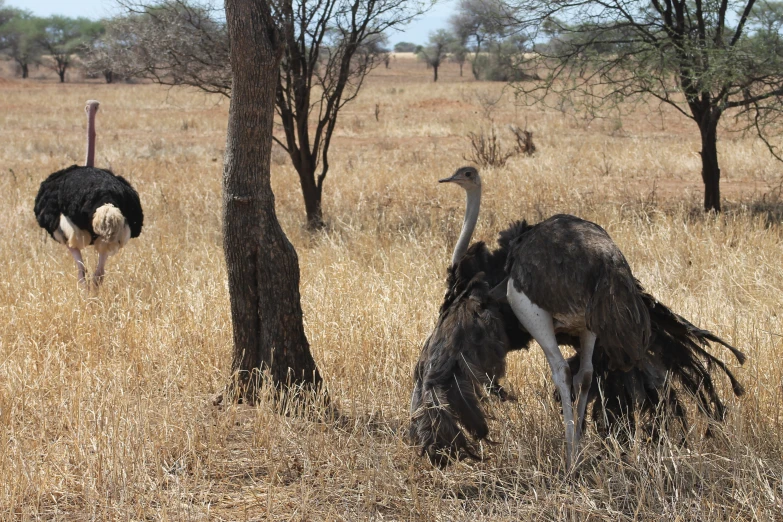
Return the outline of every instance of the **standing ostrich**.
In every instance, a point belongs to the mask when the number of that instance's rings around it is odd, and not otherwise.
[[[499,248],[492,252],[481,242],[468,248],[478,217],[481,195],[481,180],[475,167],[463,167],[449,178],[439,181],[456,183],[466,190],[467,202],[463,228],[452,257],[446,295],[435,330],[425,344],[414,374],[415,384],[411,407],[411,439],[438,464],[461,454],[475,456],[474,448],[462,432],[457,421],[476,439],[487,437],[488,429],[478,401],[483,385],[503,398],[506,392],[495,383],[504,374],[506,352],[527,346],[532,336],[544,348],[562,404],[566,435],[566,465],[570,469],[577,456],[588,403],[593,402],[593,421],[608,420],[608,430],[626,420],[634,426],[637,412],[647,416],[655,429],[657,408],[662,407],[686,427],[685,408],[670,381],[695,398],[701,411],[713,420],[722,420],[726,410],[713,382],[712,368],[717,367],[729,378],[734,394],[740,396],[744,390],[723,362],[706,351],[710,341],[725,345],[742,364],[745,355],[709,332],[698,328],[654,299],[633,276],[621,252],[601,227],[573,216],[557,215],[533,226],[519,221],[500,234]],[[560,343],[573,346],[578,354],[566,362],[559,350]],[[601,394],[606,401],[596,407]],[[598,381],[604,389],[600,395]]]
[[[79,284],[86,285],[84,264],[81,250],[93,244],[99,255],[93,280],[97,287],[102,283],[107,259],[125,245],[129,239],[140,236],[143,224],[143,213],[138,194],[123,177],[115,175],[111,171],[94,167],[95,145],[95,118],[99,105],[99,101],[89,100],[85,108],[88,117],[87,136],[87,154],[84,168],[74,165],[54,173],[41,183],[35,202],[34,210],[38,224],[49,232],[52,238],[66,246],[76,262]]]

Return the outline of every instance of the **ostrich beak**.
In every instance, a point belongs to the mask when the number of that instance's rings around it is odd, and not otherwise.
[[[456,181],[455,177],[456,175],[457,174],[450,176],[452,177],[444,178],[437,181],[440,183],[451,182]]]

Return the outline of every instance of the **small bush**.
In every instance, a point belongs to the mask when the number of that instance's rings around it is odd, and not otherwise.
[[[530,156],[535,152],[536,148],[533,142],[533,135],[531,131],[523,130],[513,125],[509,127],[517,142],[511,149],[505,150],[497,134],[495,127],[491,127],[488,134],[483,131],[477,133],[469,132],[468,137],[472,149],[469,155],[462,157],[482,167],[503,167],[511,157],[518,155]]]

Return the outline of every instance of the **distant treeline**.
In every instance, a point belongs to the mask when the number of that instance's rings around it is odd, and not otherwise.
[[[15,62],[18,73],[22,78],[28,78],[31,66],[43,66],[56,72],[61,82],[65,81],[67,71],[76,64],[83,64],[88,51],[94,42],[98,40],[105,31],[105,23],[84,18],[73,18],[61,16],[41,17],[34,16],[29,10],[8,7],[0,0],[0,54]]]

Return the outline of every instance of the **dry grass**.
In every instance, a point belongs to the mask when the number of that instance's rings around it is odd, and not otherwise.
[[[715,219],[696,212],[701,198],[697,139],[687,123],[668,113],[617,121],[581,121],[566,114],[516,109],[505,98],[492,115],[498,124],[517,123],[535,131],[538,153],[484,173],[486,196],[477,238],[489,240],[513,218],[536,220],[557,212],[571,212],[604,225],[622,248],[637,275],[656,296],[699,325],[710,328],[751,356],[739,373],[749,393],[731,405],[731,414],[716,438],[702,439],[704,424],[696,423],[687,448],[641,441],[624,449],[589,432],[582,474],[570,479],[563,475],[563,434],[544,359],[537,349],[510,357],[509,380],[521,399],[518,404],[493,405],[492,445],[485,446],[487,461],[437,471],[415,455],[404,439],[413,362],[437,315],[447,260],[461,223],[462,193],[434,182],[458,166],[469,145],[464,136],[482,126],[480,98],[503,87],[458,79],[456,66],[443,67],[441,82],[433,86],[423,65],[400,59],[373,76],[364,94],[342,115],[324,195],[329,231],[312,237],[302,227],[304,214],[296,176],[283,157],[277,157],[272,169],[278,215],[299,253],[307,333],[333,398],[349,420],[337,426],[274,413],[273,406],[213,408],[208,400],[229,378],[230,324],[220,232],[219,192],[227,103],[190,91],[146,85],[57,84],[48,80],[0,82],[0,191],[0,458],[0,518],[8,520],[409,520],[630,519],[735,520],[783,519],[783,371],[782,266],[783,233],[778,203],[781,168],[752,140],[724,133],[720,148],[728,213]],[[147,219],[143,235],[109,263],[106,286],[98,296],[79,293],[73,261],[35,223],[32,207],[38,184],[49,173],[83,159],[83,102],[90,97],[101,100],[97,165],[110,166],[130,179],[141,194]]]

